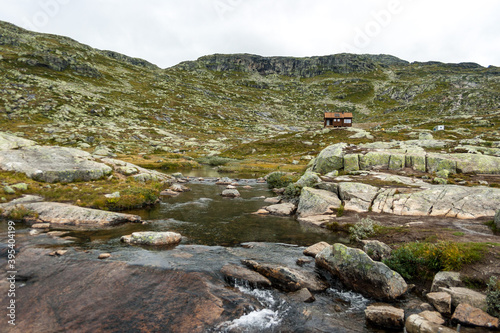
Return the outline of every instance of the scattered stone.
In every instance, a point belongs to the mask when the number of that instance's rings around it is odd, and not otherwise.
[[[296,264],[301,267],[305,265],[313,262],[313,259],[309,258],[299,258],[296,260]]]
[[[331,245],[326,242],[319,242],[305,249],[303,252],[304,255],[309,256],[314,258],[319,253],[327,247]]]
[[[173,173],[172,176],[173,177],[177,179],[180,179],[185,178],[182,173],[178,172],[179,173]]]
[[[387,245],[386,244],[376,240],[362,240],[363,248],[363,250],[372,260],[377,261],[381,261],[386,258],[387,258],[391,255],[392,249]]]
[[[58,250],[54,251],[48,254],[51,256],[62,256],[68,252],[67,250]]]
[[[111,257],[111,254],[109,253],[101,253],[100,255],[99,253],[98,259],[106,259]]]
[[[403,278],[396,272],[392,270],[383,263],[373,261],[366,253],[359,249],[349,248],[342,244],[337,243],[324,249],[316,257],[316,265],[327,270],[334,276],[339,278],[343,284],[349,288],[366,296],[378,299],[382,299],[393,300],[403,295],[407,291],[408,287]]]
[[[482,310],[474,307],[468,304],[463,303],[458,305],[452,317],[452,321],[460,323],[468,326],[485,327],[491,329],[499,329],[499,319],[491,316]]]
[[[221,195],[224,197],[228,197],[233,198],[240,197],[241,195],[239,191],[235,189],[225,189],[222,193]]]
[[[161,192],[160,191],[160,196],[165,196],[174,197],[179,195],[181,193],[173,191],[169,189],[165,190]]]
[[[27,191],[28,189],[28,184],[24,183],[19,183],[17,184],[11,185],[11,186],[14,190],[23,191]]]
[[[6,185],[8,186],[4,186],[3,190],[5,194],[14,194],[16,193],[14,189],[10,186]]]
[[[451,314],[451,295],[445,292],[434,292],[432,293],[428,293],[426,296],[428,300],[435,308],[438,312],[447,315]]]
[[[281,203],[283,204],[278,204],[269,206],[265,208],[270,214],[280,216],[288,216],[293,215],[297,208],[293,203]]]
[[[253,214],[264,215],[268,215],[271,213],[266,209],[259,209],[258,211]]]
[[[267,278],[260,274],[245,267],[229,264],[222,267],[221,272],[225,277],[228,280],[232,283],[236,283],[241,282],[247,283],[254,288],[267,288],[271,287],[271,282]]]
[[[167,245],[174,245],[180,243],[182,237],[180,234],[172,232],[135,232],[130,235],[122,236],[120,241],[127,243],[138,245],[152,245],[156,246]]]
[[[172,191],[180,193],[185,192],[191,191],[191,189],[183,185],[179,184],[173,184],[169,189]]]
[[[216,184],[217,185],[231,185],[232,181],[231,179],[227,177],[223,177],[223,178],[217,181]]]
[[[392,306],[385,304],[372,304],[367,307],[365,311],[366,320],[371,324],[380,327],[390,329],[401,329],[404,325],[404,310],[396,308]]]
[[[226,185],[226,189],[236,189],[236,186],[232,185],[228,185],[227,187]]]

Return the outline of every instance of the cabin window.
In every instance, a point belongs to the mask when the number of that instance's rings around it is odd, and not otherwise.
[[[350,123],[353,121],[350,119],[344,119],[344,123]]]

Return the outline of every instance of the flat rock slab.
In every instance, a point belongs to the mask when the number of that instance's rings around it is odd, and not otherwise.
[[[7,171],[11,171],[20,172],[35,180],[52,183],[57,182],[64,182],[68,183],[78,181],[87,181],[99,179],[111,173],[113,169],[105,164],[94,161],[89,153],[78,149],[61,147],[37,146],[33,146],[20,149],[0,151],[0,169]]]
[[[395,329],[402,328],[404,325],[404,310],[385,304],[372,304],[366,308],[365,312],[366,320],[370,323],[376,326],[384,328]]]
[[[265,208],[270,214],[280,216],[288,216],[293,215],[296,210],[296,206],[292,203],[280,203],[282,204],[277,204],[269,206]]]
[[[303,252],[304,255],[314,257],[324,249],[329,246],[331,245],[326,242],[319,242],[306,248]]]
[[[499,328],[499,319],[489,315],[485,312],[468,304],[463,303],[458,305],[452,317],[452,321],[460,323],[465,325],[472,326],[484,327],[492,329],[493,328]]]
[[[49,223],[52,228],[57,227],[70,226],[92,228],[106,227],[129,222],[137,223],[142,221],[140,217],[135,215],[106,211],[81,207],[63,203],[49,202],[45,202],[41,197],[31,196],[18,199],[5,204],[0,204],[0,209],[3,210],[2,216],[7,217],[11,210],[21,206],[36,213],[37,217],[29,220],[35,223]]]

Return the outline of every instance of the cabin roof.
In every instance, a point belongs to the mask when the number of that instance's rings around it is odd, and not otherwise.
[[[325,118],[353,118],[353,117],[352,113],[333,112],[332,112],[325,112],[324,115]]]

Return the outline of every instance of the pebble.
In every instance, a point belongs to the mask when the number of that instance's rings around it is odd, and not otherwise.
[[[111,254],[109,253],[103,253],[99,255],[98,258],[99,259],[106,259],[111,257]]]

